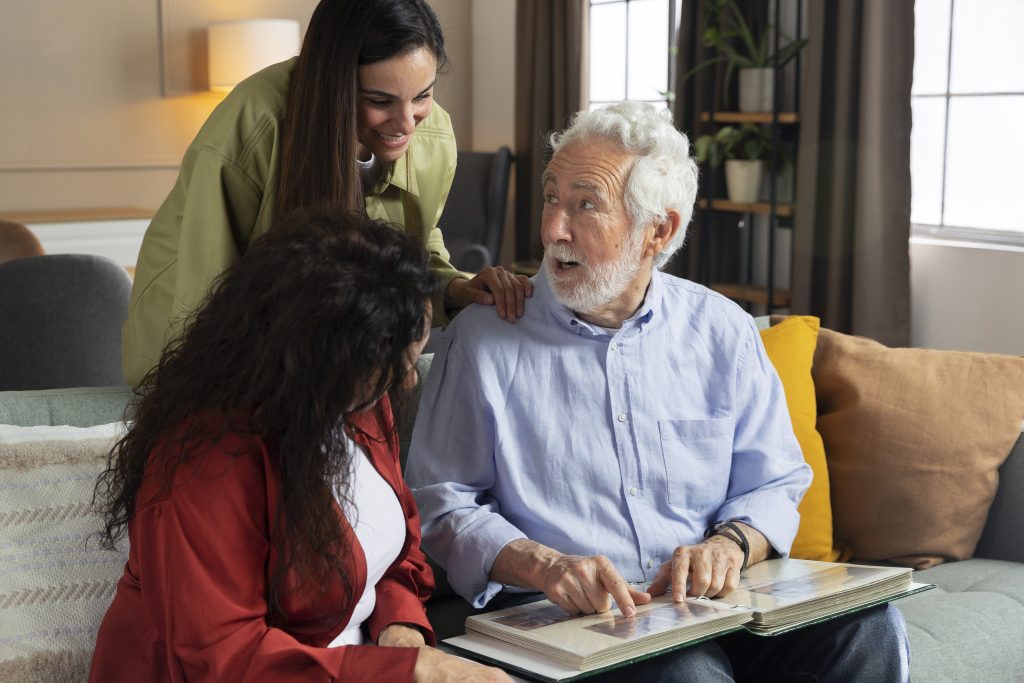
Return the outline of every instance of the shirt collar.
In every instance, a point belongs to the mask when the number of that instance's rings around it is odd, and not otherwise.
[[[535,289],[533,300],[534,305],[541,305],[552,320],[560,327],[574,334],[609,337],[607,330],[590,324],[580,318],[570,309],[560,303],[555,297],[547,279],[546,268],[542,265],[534,279]],[[624,322],[620,331],[636,327],[638,333],[654,318],[663,294],[662,273],[655,268],[643,301],[637,311]]]
[[[370,193],[374,196],[382,194],[390,185],[394,186],[415,197],[419,197],[418,186],[410,158],[415,153],[413,148],[416,137],[416,131],[414,131],[405,153],[397,160],[393,162],[382,163],[383,171],[378,178]]]

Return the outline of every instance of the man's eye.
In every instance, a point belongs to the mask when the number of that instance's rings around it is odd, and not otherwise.
[[[558,204],[558,199],[554,195],[546,194],[544,197],[544,201],[549,204]]]
[[[587,200],[582,200],[580,203],[580,207],[584,209],[591,209],[595,208],[595,205],[591,202]]]

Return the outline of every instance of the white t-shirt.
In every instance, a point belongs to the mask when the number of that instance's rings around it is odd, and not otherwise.
[[[379,474],[370,461],[364,449],[346,436],[346,449],[353,455],[350,491],[351,505],[339,499],[339,503],[344,511],[365,554],[367,569],[367,579],[364,591],[355,608],[345,629],[327,647],[364,644],[364,637],[361,626],[374,610],[376,599],[375,586],[399,555],[406,540],[406,526],[404,514],[397,496],[386,480]]]

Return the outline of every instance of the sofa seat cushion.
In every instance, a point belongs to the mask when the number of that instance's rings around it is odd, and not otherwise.
[[[972,559],[966,561],[946,563],[914,574],[914,581],[936,584],[938,588],[895,602],[907,620],[911,649],[911,681],[1024,681],[1024,651],[1020,646],[1024,625],[1024,564],[997,560]]]

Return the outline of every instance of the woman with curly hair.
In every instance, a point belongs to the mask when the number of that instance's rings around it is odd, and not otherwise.
[[[490,266],[469,280],[452,266],[438,225],[454,176],[458,153],[449,115],[432,100],[438,73],[447,60],[440,22],[426,0],[321,0],[311,17],[299,56],[264,69],[238,85],[211,114],[184,155],[178,180],[149,225],[138,258],[129,315],[124,327],[123,367],[126,381],[135,386],[155,363],[168,339],[180,334],[184,322],[203,298],[215,277],[246,252],[252,239],[266,231],[277,217],[308,206],[334,205],[397,225],[426,244],[438,282],[432,293],[436,324],[446,322],[446,310],[458,310],[472,303],[494,304],[500,317],[515,321],[533,287],[527,278]]]
[[[180,338],[168,347],[132,403],[130,430],[112,451],[109,465],[97,484],[96,497],[105,512],[104,542],[111,547],[127,533],[130,557],[99,632],[90,675],[91,681],[506,681],[504,673],[438,652],[423,608],[434,581],[419,544],[419,520],[412,496],[401,477],[390,397],[416,382],[415,361],[428,336],[435,282],[425,250],[414,239],[388,225],[345,212],[299,212],[256,240],[245,257],[225,271]]]

